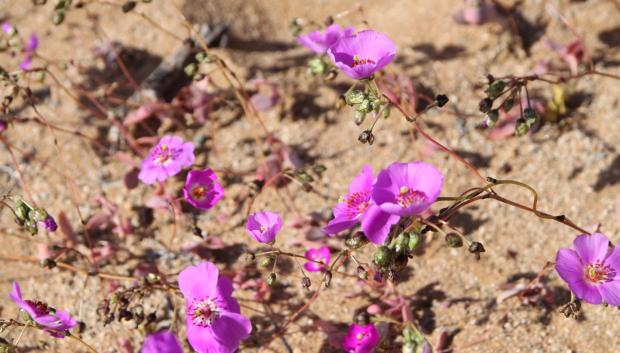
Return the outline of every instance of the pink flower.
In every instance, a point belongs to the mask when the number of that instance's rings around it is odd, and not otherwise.
[[[332,235],[353,227],[357,224],[361,222],[361,227],[368,239],[377,244],[382,244],[387,237],[390,229],[393,224],[397,223],[400,217],[396,215],[392,215],[382,211],[379,208],[371,199],[372,187],[375,178],[372,170],[369,165],[365,165],[360,173],[354,178],[349,187],[349,194],[345,195],[340,203],[333,209],[334,217],[324,229],[325,234]]]
[[[344,36],[327,51],[335,66],[336,66],[353,79],[361,79],[368,78],[388,64],[394,59],[396,52],[395,44],[384,34],[371,30],[364,30],[354,35]]]
[[[344,30],[337,24],[332,24],[326,28],[324,32],[320,31],[316,31],[303,35],[297,36],[296,38],[299,43],[308,49],[318,54],[323,54],[342,37],[352,35],[355,31],[353,27],[348,27]]]
[[[440,194],[444,179],[442,174],[432,165],[421,161],[407,163],[393,163],[386,169],[380,172],[373,187],[372,198],[382,211],[401,216],[409,216],[418,215],[427,210]]]
[[[11,35],[14,33],[14,27],[9,23],[5,21],[5,22],[2,23],[1,27],[2,31],[6,34]]]
[[[62,338],[65,336],[65,332],[76,326],[77,322],[65,311],[56,311],[43,302],[27,300],[23,300],[18,282],[14,282],[12,291],[9,295],[14,302],[23,310],[38,324],[53,337]]]
[[[380,341],[380,335],[373,323],[369,324],[365,325],[352,324],[346,336],[344,337],[342,345],[344,350],[349,353],[372,353]]]
[[[560,276],[567,284],[576,297],[592,304],[601,304],[603,301],[614,306],[620,306],[620,248],[616,247],[609,248],[609,240],[604,234],[594,233],[591,235],[583,234],[576,237],[572,249],[562,248],[557,252],[556,261],[556,270]]]
[[[198,353],[232,353],[237,349],[241,341],[249,337],[252,327],[250,320],[240,314],[240,307],[237,301],[232,296],[233,288],[229,279],[220,275],[216,266],[209,262],[203,262],[195,266],[188,267],[181,272],[178,280],[180,289],[186,301],[186,312],[187,334],[189,342]]]
[[[331,255],[330,251],[328,247],[323,246],[319,248],[312,248],[307,250],[305,254],[305,258],[312,261],[309,261],[304,264],[305,269],[310,272],[317,272],[325,270],[329,264],[331,259]],[[322,261],[324,263],[322,264],[313,261]]]
[[[216,181],[218,179],[216,174],[209,167],[206,170],[196,171],[193,170],[188,173],[185,186],[183,190],[185,200],[192,205],[197,208],[205,210],[211,208],[223,197],[224,193],[223,187]]]
[[[177,174],[185,167],[191,166],[194,162],[194,145],[190,142],[184,142],[182,138],[175,136],[164,136],[154,148],[150,151],[148,156],[143,160],[138,178],[146,184],[152,184],[156,181],[163,181],[172,176]]]
[[[20,68],[25,71],[29,69],[32,63],[32,59],[35,55],[37,49],[39,45],[39,40],[37,35],[33,33],[30,37],[24,48],[23,47],[24,58],[20,65]]]
[[[0,119],[0,133],[1,133],[6,130],[7,130],[8,126],[7,122],[4,120]]]
[[[141,353],[183,353],[182,348],[175,335],[169,331],[161,331],[156,333],[150,334],[146,339],[142,347]]]
[[[271,243],[275,241],[275,238],[282,226],[282,220],[278,213],[266,211],[258,212],[249,215],[246,226],[246,232],[250,235],[257,241],[261,243]]]

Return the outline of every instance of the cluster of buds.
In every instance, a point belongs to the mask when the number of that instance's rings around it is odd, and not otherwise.
[[[330,70],[332,67],[329,62],[328,62],[322,57],[315,57],[317,58],[310,59],[307,64],[306,75],[309,77],[318,76],[322,76],[330,74],[329,79],[336,76],[331,74],[332,72],[336,73],[336,71]]]
[[[496,79],[490,75],[488,77],[488,85],[485,91],[487,96],[479,102],[479,111],[485,114],[484,125],[490,129],[499,121],[500,113],[500,109],[507,114],[515,105],[515,99],[521,99],[521,90],[525,88],[526,94],[526,105],[525,109],[520,109],[520,117],[516,123],[515,135],[519,136],[523,136],[532,128],[539,119],[537,112],[531,106],[526,86],[527,82],[524,80],[511,80],[508,84],[505,80]],[[502,96],[506,97],[498,106],[494,108],[495,102]],[[518,104],[522,104],[519,100]]]
[[[195,54],[194,61],[185,66],[184,69],[185,74],[190,77],[195,81],[199,81],[203,79],[206,75],[205,74],[208,70],[203,68],[204,65],[209,64],[215,62],[216,58],[214,55],[208,55],[206,52],[202,51]]]
[[[40,207],[34,207],[30,205],[19,196],[11,196],[7,198],[14,203],[14,207],[12,209],[16,223],[25,228],[30,234],[34,235],[38,234],[39,226],[51,232],[57,231],[57,225],[54,218],[44,209]]]
[[[386,242],[387,245],[382,246],[378,248],[374,255],[374,262],[377,267],[379,272],[390,280],[394,280],[397,273],[406,267],[410,256],[412,256],[420,244],[422,239],[420,232],[416,230],[405,230],[400,231],[397,235],[392,237],[390,241]]]
[[[384,97],[376,93],[374,90],[368,89],[364,90],[351,90],[344,95],[344,100],[347,105],[353,107],[355,110],[355,124],[360,125],[364,122],[366,115],[372,112],[376,114],[382,114],[383,119],[390,116],[389,102]]]

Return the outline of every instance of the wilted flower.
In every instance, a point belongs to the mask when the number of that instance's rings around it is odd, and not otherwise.
[[[556,270],[560,276],[567,284],[576,297],[592,304],[600,304],[604,302],[611,305],[620,306],[620,247],[609,248],[609,239],[603,234],[597,232],[591,235],[583,234],[575,238],[572,249],[562,248],[557,252],[556,261]]]
[[[304,35],[297,36],[296,38],[298,42],[308,49],[318,54],[323,54],[343,36],[351,36],[354,32],[354,27],[348,27],[343,30],[338,24],[332,24],[325,29],[325,31],[316,31],[308,33]]]
[[[14,302],[23,310],[38,324],[53,337],[62,338],[65,336],[65,332],[76,326],[77,322],[72,318],[70,316],[68,312],[55,310],[43,302],[27,300],[23,300],[19,284],[14,281],[12,290],[9,295]]]
[[[344,36],[335,44],[329,48],[328,53],[334,64],[346,74],[352,78],[357,79],[363,79],[369,77],[392,61],[396,54],[396,49],[395,45],[388,37],[381,33],[371,30],[364,30],[354,35],[348,36]]]
[[[375,203],[385,212],[401,216],[411,216],[420,214],[429,208],[439,195],[443,184],[443,176],[433,165],[420,161],[408,163],[394,163],[384,170],[380,172],[373,187],[372,196]]]
[[[161,331],[156,333],[150,334],[146,339],[142,347],[141,353],[183,353],[182,347],[176,337],[172,332],[168,331]]]
[[[343,349],[349,353],[372,353],[380,341],[380,336],[374,324],[370,323],[365,325],[352,324],[343,340]]]
[[[244,316],[240,314],[240,307],[236,299],[232,297],[233,288],[229,279],[220,275],[216,266],[209,262],[203,262],[195,266],[186,267],[179,275],[179,287],[186,301],[186,312],[187,334],[190,345],[199,353],[208,353],[212,352],[225,353],[232,353],[237,349],[241,341],[248,337],[252,329],[251,322]]]
[[[305,254],[305,258],[312,261],[309,261],[304,264],[305,269],[310,272],[318,272],[324,270],[329,264],[331,259],[331,255],[330,251],[328,247],[323,246],[319,248],[312,248],[307,250]],[[322,264],[313,261],[323,261]]]
[[[399,216],[389,214],[381,211],[371,198],[372,188],[374,177],[371,167],[369,165],[365,165],[360,173],[354,178],[349,187],[349,194],[345,195],[333,210],[334,215],[334,219],[330,221],[324,230],[328,235],[332,235],[353,227],[357,224],[361,222],[361,227],[368,239],[377,244],[382,244],[389,233],[390,227],[399,221]]]
[[[224,195],[224,191],[221,185],[217,181],[217,175],[209,168],[199,171],[192,170],[188,173],[185,186],[183,190],[185,200],[196,208],[207,210],[214,206]]]
[[[175,136],[164,136],[154,148],[150,151],[148,156],[143,160],[140,172],[138,178],[146,184],[152,184],[156,181],[163,181],[169,177],[178,174],[182,168],[190,166],[194,163],[194,145],[190,142],[184,142],[182,138]]]
[[[268,211],[263,211],[261,212],[257,212],[249,215],[246,226],[247,233],[253,237],[257,241],[261,243],[269,243],[274,242],[277,234],[282,226],[282,218],[276,213]]]

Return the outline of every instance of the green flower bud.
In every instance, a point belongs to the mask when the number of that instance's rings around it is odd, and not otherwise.
[[[374,262],[381,267],[385,267],[390,266],[393,260],[393,252],[386,246],[381,246],[377,251],[374,256]]]
[[[504,90],[506,86],[506,82],[501,80],[493,80],[495,81],[491,82],[485,92],[489,98],[494,99],[498,97]]]
[[[463,246],[463,242],[462,237],[455,233],[449,233],[445,235],[445,240],[448,246],[454,248],[458,248]]]
[[[310,76],[318,76],[322,75],[326,72],[328,67],[324,61],[319,58],[315,58],[311,60],[310,60],[307,65],[307,75]]]
[[[487,113],[492,107],[493,103],[493,100],[487,97],[487,98],[482,99],[479,103],[479,111],[483,113]]]
[[[29,218],[28,215],[30,211],[30,208],[23,201],[19,200],[15,202],[15,215],[18,220],[23,223],[24,222]]]
[[[365,99],[361,102],[355,107],[356,111],[367,113],[373,110],[372,103],[369,99]]]
[[[420,234],[414,232],[410,232],[409,235],[409,241],[407,245],[408,252],[412,252],[416,250],[421,242],[422,238]]]
[[[263,268],[266,268],[272,266],[275,261],[275,256],[273,255],[267,255],[259,262],[259,266]]]
[[[52,23],[55,25],[59,25],[63,23],[65,18],[65,12],[63,11],[55,11],[52,17]]]
[[[45,209],[38,207],[31,209],[29,213],[29,218],[34,221],[36,222],[40,222],[45,220],[48,216],[48,214],[45,210]]]
[[[535,110],[530,107],[529,107],[525,109],[524,108],[523,115],[524,119],[526,124],[527,124],[528,128],[530,128],[535,124],[538,119],[538,116]]]
[[[506,112],[509,112],[512,108],[514,105],[514,96],[512,95],[504,101],[502,105],[502,109]]]
[[[195,75],[198,69],[197,65],[195,63],[191,63],[186,66],[185,65],[184,71],[186,74],[186,75],[191,77]]]
[[[363,91],[359,90],[352,90],[345,95],[345,100],[348,105],[356,105],[361,103],[367,98],[365,93]]]
[[[499,119],[499,113],[498,109],[491,109],[485,116],[484,124],[489,128],[492,128],[496,124]]]
[[[522,136],[528,133],[530,128],[527,123],[525,119],[521,118],[519,118],[516,123],[515,132],[516,135],[518,136]]]
[[[360,125],[364,122],[366,115],[366,113],[365,112],[355,111],[354,120],[355,124],[359,126]]]
[[[274,286],[276,283],[277,278],[276,273],[272,272],[273,273],[270,273],[266,281],[266,283],[270,286]]]

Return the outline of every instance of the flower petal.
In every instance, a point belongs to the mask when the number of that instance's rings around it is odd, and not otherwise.
[[[603,299],[605,302],[611,305],[620,307],[620,280],[614,280],[616,281],[606,282],[599,285],[599,289]]]
[[[328,235],[332,236],[347,229],[354,227],[358,222],[357,220],[351,220],[345,217],[336,217],[329,222],[327,226],[322,229]]]
[[[240,314],[223,311],[218,319],[214,321],[211,327],[214,337],[221,346],[220,349],[221,352],[232,353],[237,349],[241,341],[247,338],[251,332],[252,328],[251,322],[244,316]]]
[[[215,338],[211,327],[204,327],[191,324],[188,318],[187,331],[187,337],[190,344],[195,351],[199,353],[213,353],[226,352],[224,351],[217,350],[220,345]]]
[[[195,266],[190,266],[184,269],[179,275],[178,281],[180,289],[186,299],[186,300],[203,299],[213,297],[217,289],[219,275],[219,271],[213,263],[207,262],[202,262]]]
[[[389,233],[391,226],[399,222],[400,216],[394,215],[384,212],[376,205],[371,205],[362,217],[361,227],[368,239],[375,244],[383,244]]]
[[[604,235],[600,233],[594,233],[590,235],[584,234],[580,235],[574,240],[573,245],[576,252],[577,252],[584,264],[591,264],[599,261],[603,261],[608,252],[609,239]]]
[[[584,269],[584,265],[578,255],[574,250],[570,249],[562,248],[557,252],[556,259],[556,270],[562,279],[569,284],[573,282],[583,281]]]

